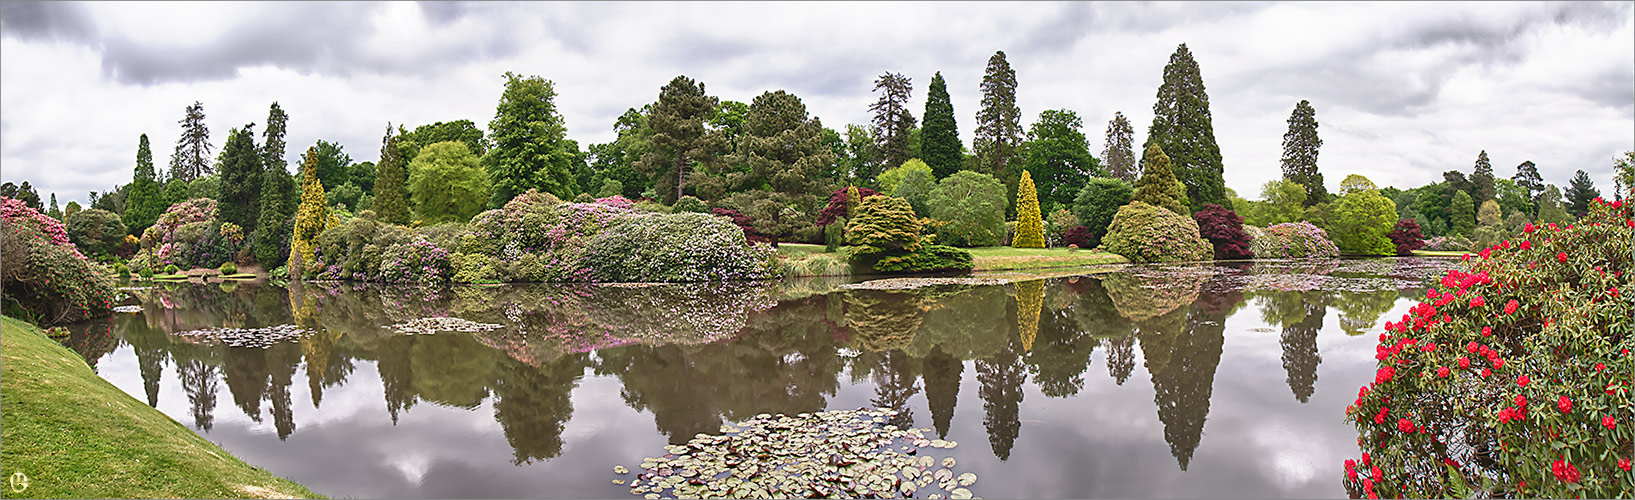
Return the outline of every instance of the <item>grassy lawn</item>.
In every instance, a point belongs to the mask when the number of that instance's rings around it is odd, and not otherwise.
[[[779,255],[796,256],[800,256],[817,253],[825,253],[825,245],[790,243],[780,243],[778,251]]]
[[[1115,254],[1085,250],[1078,250],[1070,252],[1065,248],[1033,249],[1020,249],[1008,247],[982,247],[980,248],[965,248],[973,255],[974,271],[991,271],[1020,270],[1117,264],[1128,263],[1127,259]],[[805,259],[815,255],[825,254],[823,245],[791,244],[780,244],[779,254],[794,259]],[[827,254],[839,259],[838,254]]]
[[[7,498],[311,498],[318,495],[304,487],[247,464],[162,413],[133,398],[94,374],[77,354],[44,336],[36,327],[7,316],[0,325],[0,379],[0,419],[4,420],[0,466],[5,471],[6,483],[0,489]],[[28,487],[19,492],[11,481],[14,473],[26,474]]]

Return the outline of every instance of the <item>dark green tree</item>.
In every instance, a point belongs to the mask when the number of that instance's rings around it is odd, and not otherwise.
[[[450,141],[462,142],[476,155],[480,157],[486,154],[488,150],[483,131],[470,120],[456,120],[418,126],[412,131],[403,130],[400,125],[398,136],[398,142],[403,151],[405,163],[412,161],[421,148],[435,143]]]
[[[147,134],[142,134],[139,139],[136,164],[127,200],[127,208],[124,218],[124,222],[129,230],[138,235],[154,223],[157,219],[169,206],[161,185],[157,180]]]
[[[1107,229],[1119,207],[1130,202],[1133,192],[1132,186],[1119,179],[1095,178],[1090,180],[1082,187],[1071,209],[1081,224],[1090,230],[1091,236],[1088,243],[1090,248],[1097,246],[1106,234]]]
[[[406,188],[408,176],[407,165],[396,137],[393,133],[392,126],[388,123],[382,142],[379,161],[376,166],[376,173],[373,193],[374,197],[373,208],[379,221],[395,224],[408,224],[410,220],[410,210]]]
[[[750,110],[750,105],[739,101],[729,100],[722,100],[713,116],[708,122],[709,128],[714,131],[718,131],[728,146],[727,154],[736,153],[739,139],[744,130],[744,125]]]
[[[555,104],[556,93],[552,82],[537,76],[523,76],[508,72],[503,75],[507,81],[489,128],[493,147],[480,158],[492,182],[492,193],[488,203],[489,208],[498,208],[517,195],[530,189],[548,192],[561,198],[570,198],[577,193],[572,168],[576,156],[567,147],[565,123]]]
[[[378,171],[377,166],[374,162],[365,161],[354,164],[348,168],[349,177],[347,183],[352,184],[365,194],[372,193],[375,180]]]
[[[1106,175],[1098,159],[1091,155],[1086,137],[1081,130],[1082,122],[1077,113],[1064,109],[1042,111],[1037,121],[1030,126],[1026,141],[1022,145],[1023,168],[1032,174],[1038,190],[1038,199],[1049,210],[1070,207],[1087,180],[1092,177],[1102,177]]]
[[[945,178],[961,168],[963,161],[963,144],[959,139],[954,109],[948,94],[944,78],[937,71],[931,81],[928,89],[921,133],[922,138],[920,158],[930,166],[937,179]]]
[[[874,92],[879,94],[877,101],[871,105],[873,133],[880,152],[884,157],[886,168],[896,167],[911,158],[910,132],[915,126],[915,119],[909,111],[907,106],[912,92],[911,79],[901,74],[886,72],[875,80]]]
[[[253,124],[246,124],[243,129],[232,129],[222,150],[219,171],[221,181],[218,210],[220,220],[238,225],[247,233],[254,232],[258,225],[263,176],[262,155],[254,143],[253,134]]]
[[[1583,217],[1588,210],[1592,200],[1600,196],[1600,193],[1587,173],[1583,170],[1578,170],[1570,182],[1569,187],[1565,193],[1566,201],[1565,205],[1569,213],[1575,217]]]
[[[1471,194],[1475,203],[1479,205],[1488,200],[1495,200],[1496,194],[1492,165],[1485,151],[1481,150],[1475,163],[1473,174],[1469,177],[1474,187]]]
[[[1317,134],[1319,125],[1315,118],[1315,110],[1307,100],[1301,100],[1295,107],[1288,120],[1288,129],[1283,138],[1283,153],[1281,162],[1284,179],[1300,184],[1307,188],[1307,195],[1304,205],[1308,207],[1328,201],[1329,195],[1324,184],[1322,173],[1318,169],[1317,162],[1322,141]]]
[[[202,109],[202,103],[197,101],[186,108],[184,119],[179,121],[182,126],[182,132],[170,161],[170,178],[188,181],[211,173],[210,154],[212,147],[209,142],[208,128],[204,123],[205,115]]]
[[[1133,129],[1129,122],[1121,112],[1115,112],[1113,119],[1109,122],[1105,138],[1105,145],[1102,158],[1105,166],[1111,176],[1127,183],[1132,183],[1139,178],[1141,173],[1136,161],[1133,151]]]
[[[64,216],[57,202],[56,194],[53,192],[50,196],[50,200],[49,207],[46,213],[51,217],[60,221],[64,220]]]
[[[1171,160],[1171,169],[1184,186],[1191,203],[1189,213],[1199,211],[1204,204],[1215,203],[1233,209],[1225,194],[1222,157],[1214,133],[1208,98],[1199,67],[1186,45],[1182,43],[1172,55],[1164,70],[1163,81],[1158,91],[1153,120],[1146,143],[1159,145]],[[1146,157],[1142,162],[1142,168],[1147,169]]]
[[[822,123],[815,117],[810,116],[804,103],[795,95],[780,90],[775,92],[766,92],[754,99],[745,119],[736,153],[730,157],[729,162],[747,167],[747,172],[736,172],[729,176],[729,186],[736,191],[755,189],[770,190],[790,197],[785,201],[798,202],[800,211],[815,214],[819,207],[814,206],[819,196],[829,193],[834,187],[824,182],[820,174],[835,161],[834,153],[822,144]]]
[[[1139,201],[1152,205],[1168,209],[1177,214],[1185,214],[1186,206],[1180,201],[1187,195],[1181,183],[1172,172],[1170,159],[1158,144],[1149,144],[1142,161],[1143,174],[1133,187],[1132,201]]]
[[[992,175],[1007,183],[1007,187],[1011,188],[1012,179],[1011,161],[1020,145],[1023,131],[1020,122],[1020,111],[1016,104],[1017,79],[1003,51],[997,51],[989,58],[981,86],[981,107],[976,115],[977,129],[975,133],[974,148],[980,172]]]
[[[288,116],[275,100],[270,106],[266,127],[263,132],[263,141],[260,152],[263,167],[269,171],[278,170],[288,176],[287,163],[285,157]]]
[[[26,205],[37,210],[43,209],[40,198],[28,181],[23,181],[21,185],[17,185],[9,182],[0,185],[0,196],[10,197],[21,201]],[[95,205],[98,200],[96,193],[92,191],[91,204]]]
[[[1452,235],[1469,236],[1475,224],[1475,208],[1471,196],[1465,191],[1456,191],[1449,207],[1449,229]]]
[[[718,109],[719,99],[706,94],[705,85],[682,75],[674,78],[660,90],[659,98],[648,115],[647,122],[652,131],[648,149],[637,164],[638,168],[652,179],[656,191],[664,203],[672,204],[684,194],[687,174],[697,164],[708,166],[714,164],[717,157],[726,151],[727,145],[722,133],[708,130],[705,125]]]
[[[872,134],[867,127],[848,123],[843,144],[843,154],[837,155],[837,170],[847,182],[853,185],[871,185],[883,169],[883,163]]]
[[[1538,197],[1543,191],[1544,187],[1542,179],[1538,172],[1535,164],[1530,161],[1525,161],[1517,166],[1517,173],[1511,178],[1518,186],[1524,189],[1529,202],[1536,204]],[[1530,215],[1537,216],[1537,211],[1536,206]]]
[[[320,183],[328,189],[333,189],[346,183],[349,177],[348,168],[352,163],[352,159],[343,150],[343,146],[337,143],[333,143],[320,139],[308,152],[303,154],[302,165],[308,165],[306,155],[312,155],[316,162],[315,171]]]

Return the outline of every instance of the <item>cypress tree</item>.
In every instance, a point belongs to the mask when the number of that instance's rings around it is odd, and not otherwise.
[[[408,224],[410,220],[410,213],[407,194],[405,188],[407,181],[406,163],[398,143],[398,137],[393,135],[393,127],[388,123],[383,138],[373,191],[374,200],[373,208],[379,221],[395,224]]]
[[[1103,158],[1109,172],[1113,177],[1122,180],[1127,183],[1133,183],[1141,174],[1133,153],[1133,129],[1129,122],[1121,112],[1115,112],[1113,119],[1109,122],[1106,134]]]
[[[892,168],[900,165],[913,157],[911,152],[910,135],[916,120],[908,110],[907,104],[912,92],[911,80],[905,75],[887,72],[876,79],[874,91],[880,93],[880,97],[869,109],[875,114],[872,120],[873,132],[879,150],[886,158],[885,168]]]
[[[275,101],[270,106],[260,154],[263,169],[258,201],[259,209],[256,226],[250,237],[253,251],[257,261],[268,270],[281,266],[287,258],[290,232],[293,225],[291,220],[298,202],[294,181],[287,168],[285,139],[288,117]]]
[[[1483,149],[1476,160],[1473,173],[1469,179],[1474,186],[1471,194],[1475,203],[1479,204],[1486,201],[1497,199],[1492,166],[1486,153]]]
[[[50,196],[49,206],[46,214],[59,221],[63,221],[65,218],[57,202],[56,194],[53,192]]]
[[[247,124],[244,129],[232,129],[222,151],[220,171],[221,180],[218,210],[222,221],[239,225],[245,232],[252,232],[257,228],[260,205],[259,199],[262,189],[262,177],[261,153],[253,142],[252,131],[253,124]]]
[[[941,179],[959,170],[963,163],[963,146],[959,139],[954,109],[947,91],[945,79],[937,71],[930,83],[923,117],[921,157],[931,168],[936,178]]]
[[[1283,138],[1283,154],[1281,162],[1284,179],[1300,184],[1307,188],[1307,195],[1304,205],[1308,207],[1328,201],[1329,196],[1324,185],[1323,176],[1318,170],[1317,162],[1322,141],[1319,137],[1317,130],[1319,125],[1315,118],[1315,110],[1307,100],[1301,100],[1295,107],[1288,120],[1288,129]]]
[[[981,107],[976,115],[977,125],[974,147],[980,172],[992,175],[1002,180],[1010,179],[1010,162],[1021,142],[1022,129],[1020,123],[1020,111],[1016,104],[1016,93],[1017,82],[1014,70],[1010,66],[1003,51],[997,51],[989,59],[981,85],[982,98]]]
[[[1176,178],[1170,168],[1171,160],[1158,144],[1149,144],[1142,160],[1143,174],[1135,183],[1131,201],[1139,201],[1159,207],[1165,208],[1177,214],[1184,214],[1186,209],[1180,201],[1184,195],[1184,187]]]
[[[1571,180],[1565,193],[1566,199],[1566,207],[1569,213],[1575,217],[1582,217],[1586,214],[1593,199],[1600,196],[1600,192],[1594,185],[1592,180],[1584,170],[1578,170]]]
[[[1017,197],[1017,232],[1011,245],[1015,248],[1043,248],[1042,216],[1037,191],[1030,172],[1024,170],[1019,181]]]
[[[136,165],[126,204],[126,212],[122,217],[128,228],[133,234],[141,234],[147,227],[151,226],[169,205],[162,186],[157,182],[149,141],[146,134],[141,134],[139,141]]]
[[[202,109],[202,102],[196,102],[186,108],[184,119],[179,121],[182,126],[182,133],[177,142],[175,151],[171,157],[170,172],[170,179],[179,179],[190,182],[199,177],[213,173],[209,161],[211,148],[208,129],[204,123],[205,115]]]
[[[1158,90],[1153,122],[1146,143],[1159,145],[1171,160],[1171,169],[1186,188],[1186,193],[1192,204],[1189,210],[1180,213],[1193,213],[1200,210],[1204,204],[1215,203],[1227,208],[1233,208],[1225,193],[1222,157],[1213,132],[1212,117],[1206,92],[1199,67],[1186,45],[1182,43],[1172,55],[1164,70],[1163,82]],[[1149,168],[1143,157],[1142,168]]]

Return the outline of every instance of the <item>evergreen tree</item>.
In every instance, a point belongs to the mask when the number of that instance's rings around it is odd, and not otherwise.
[[[1536,205],[1538,198],[1543,193],[1543,183],[1541,178],[1534,163],[1530,161],[1525,161],[1517,166],[1517,173],[1511,178],[1517,185],[1525,190],[1528,201],[1534,203],[1535,207],[1531,215],[1536,216],[1537,212]]]
[[[20,186],[7,182],[0,186],[0,196],[13,198],[36,210],[42,210],[43,206],[37,193],[32,187],[28,181],[23,181]],[[95,192],[91,193],[91,202],[94,206],[99,200]],[[116,194],[110,191],[109,195]],[[118,211],[110,208],[109,211]]]
[[[285,139],[287,131],[288,116],[275,100],[270,106],[267,121],[267,125],[263,132],[263,143],[260,150],[262,166],[267,170],[283,172],[287,178],[286,144]]]
[[[1187,213],[1180,201],[1185,194],[1183,186],[1175,177],[1170,168],[1171,160],[1158,144],[1149,144],[1141,162],[1143,174],[1135,183],[1131,201],[1139,201],[1159,207],[1165,208],[1177,214]]]
[[[1594,185],[1593,181],[1584,170],[1578,170],[1570,181],[1569,188],[1565,191],[1566,201],[1566,209],[1573,217],[1583,217],[1588,210],[1592,200],[1600,196],[1600,192]]]
[[[244,128],[231,130],[221,153],[220,174],[220,189],[218,209],[220,220],[238,225],[246,232],[254,232],[259,222],[260,197],[262,190],[263,170],[261,162],[262,154],[254,144],[252,124],[247,124]]]
[[[1145,144],[1158,144],[1171,160],[1171,169],[1186,188],[1186,193],[1192,204],[1191,209],[1180,213],[1191,213],[1201,210],[1203,204],[1214,203],[1227,208],[1233,208],[1225,193],[1222,157],[1213,132],[1212,115],[1198,64],[1185,44],[1181,44],[1165,66],[1163,78],[1154,107],[1154,118]],[[1142,169],[1148,168],[1143,157]]]
[[[646,123],[652,129],[648,150],[637,164],[638,168],[654,180],[654,187],[664,203],[672,204],[684,194],[687,174],[696,165],[713,165],[718,156],[727,150],[727,145],[720,132],[707,130],[705,124],[718,109],[719,99],[707,95],[704,84],[682,75],[674,78],[661,89],[658,100],[653,106]]]
[[[488,201],[489,208],[498,208],[517,195],[530,189],[537,189],[565,199],[577,194],[572,168],[576,156],[568,148],[565,123],[555,104],[556,93],[552,82],[537,76],[523,76],[508,72],[503,75],[507,81],[489,128],[494,147],[481,157],[492,183],[491,197]]]
[[[299,200],[294,181],[287,169],[285,136],[287,131],[288,116],[276,101],[270,105],[260,153],[263,170],[259,192],[257,222],[249,237],[256,260],[266,269],[270,270],[283,265],[289,254],[289,240],[294,216]]]
[[[876,79],[874,91],[880,94],[879,99],[869,108],[874,115],[872,120],[873,134],[878,145],[879,150],[884,156],[887,168],[895,167],[912,158],[910,144],[910,132],[915,126],[915,119],[906,107],[912,91],[911,79],[901,74],[887,72]]]
[[[1020,122],[1020,111],[1016,104],[1016,92],[1017,82],[1014,70],[1010,66],[1003,51],[998,51],[989,59],[981,85],[982,98],[981,107],[976,116],[977,124],[974,145],[979,172],[990,174],[1004,181],[1011,178],[1010,163],[1020,145],[1022,133]]]
[[[304,276],[306,272],[305,266],[313,262],[315,254],[314,244],[317,237],[330,222],[330,215],[323,186],[317,176],[317,155],[316,147],[311,147],[303,157],[301,200],[294,221],[290,238],[290,253],[288,259],[290,266],[290,276],[295,277]]]
[[[393,134],[392,126],[388,124],[383,138],[373,191],[374,198],[373,207],[379,221],[395,224],[408,224],[410,220],[410,211],[406,186],[408,177],[406,167],[397,139]]]
[[[126,203],[127,208],[122,220],[133,234],[141,234],[147,227],[151,226],[170,204],[166,198],[162,185],[157,182],[149,141],[145,133],[139,139],[136,164]]]
[[[1465,191],[1456,191],[1449,208],[1449,229],[1452,234],[1462,236],[1469,236],[1474,226],[1475,220],[1475,209],[1472,197]]]
[[[1106,176],[1099,161],[1090,154],[1086,137],[1080,130],[1083,121],[1073,112],[1065,109],[1043,111],[1036,122],[1030,125],[1027,140],[1022,146],[1023,168],[1033,174],[1040,186],[1037,197],[1053,209],[1070,207],[1088,178]]]
[[[50,196],[50,200],[48,209],[46,213],[51,217],[59,221],[63,221],[65,218],[57,202],[56,194],[52,193]]]
[[[959,138],[954,110],[946,88],[946,82],[938,71],[930,83],[923,117],[921,157],[931,169],[937,179],[944,178],[961,169],[963,161],[963,145]]]
[[[1018,214],[1016,234],[1011,245],[1015,248],[1043,248],[1042,218],[1037,191],[1030,172],[1024,170],[1020,176],[1017,209]]]
[[[1102,159],[1111,176],[1127,183],[1132,183],[1142,175],[1133,153],[1133,129],[1129,122],[1121,112],[1115,112],[1113,119],[1109,122],[1106,134],[1104,150]]]
[[[1301,100],[1295,107],[1288,120],[1288,129],[1283,138],[1283,154],[1281,162],[1283,171],[1283,178],[1306,187],[1307,195],[1304,206],[1311,206],[1328,201],[1329,196],[1325,187],[1322,174],[1318,169],[1317,162],[1322,141],[1317,132],[1319,125],[1315,118],[1315,110],[1307,100]]]
[[[795,95],[780,90],[775,92],[766,92],[755,98],[747,113],[736,154],[731,156],[730,163],[747,167],[749,172],[735,172],[728,178],[733,190],[766,189],[787,196],[790,202],[798,201],[802,212],[815,214],[820,207],[815,206],[819,196],[829,193],[834,187],[825,183],[819,173],[835,160],[833,152],[821,144],[822,123],[815,117],[810,116],[804,103]]]
[[[210,162],[211,150],[208,128],[204,123],[205,115],[202,109],[202,102],[196,102],[186,108],[184,119],[179,121],[182,126],[182,133],[177,142],[175,151],[171,157],[170,170],[170,178],[191,181],[201,176],[212,174]]]
[[[1486,153],[1483,149],[1476,160],[1473,173],[1469,178],[1474,187],[1471,194],[1475,203],[1480,204],[1485,201],[1497,199],[1492,166]]]
[[[1538,210],[1537,221],[1544,223],[1564,223],[1569,221],[1571,216],[1566,210],[1562,202],[1562,195],[1560,189],[1553,184],[1548,184],[1538,197]]]

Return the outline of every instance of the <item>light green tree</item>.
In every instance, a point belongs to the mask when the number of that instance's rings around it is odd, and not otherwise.
[[[1503,219],[1502,210],[1497,201],[1489,199],[1481,203],[1477,216],[1477,221],[1480,226],[1495,226],[1501,223]]]
[[[409,180],[408,185],[415,211],[424,225],[453,221],[460,222],[468,220],[483,209],[491,194],[491,183],[487,174],[480,165],[478,160],[463,143],[450,141],[430,145],[422,149],[413,162],[409,164]]]
[[[1140,201],[1155,206],[1167,209],[1176,214],[1190,214],[1181,201],[1185,194],[1185,189],[1176,178],[1170,168],[1170,159],[1158,144],[1149,144],[1142,161],[1142,175],[1135,184],[1131,201]]]
[[[1461,190],[1455,193],[1449,208],[1450,213],[1449,230],[1453,235],[1468,236],[1474,227],[1475,217],[1475,209],[1472,197],[1466,192]]]
[[[1333,205],[1334,216],[1331,222],[1330,235],[1341,251],[1346,253],[1372,255],[1395,255],[1395,246],[1386,235],[1392,230],[1397,220],[1395,203],[1381,194],[1372,182],[1360,175],[1350,175],[1341,184],[1341,196]]]
[[[947,222],[937,230],[939,240],[944,244],[960,246],[996,246],[1005,234],[1005,211],[1006,197],[1003,184],[990,175],[967,170],[957,172],[939,182],[928,198],[932,218]]]
[[[515,196],[529,189],[537,189],[567,200],[577,194],[572,167],[576,157],[566,137],[565,123],[555,104],[556,93],[552,82],[537,76],[523,76],[508,72],[503,75],[507,82],[489,128],[493,146],[480,160],[487,171],[486,179],[492,179],[492,194],[486,204],[491,208],[499,208]],[[425,155],[426,145],[419,154]],[[467,155],[474,154],[467,148]]]
[[[877,184],[881,193],[892,194],[907,172],[914,170],[922,170],[928,172],[932,172],[932,168],[925,162],[917,158],[911,159],[896,167],[891,168],[881,173],[877,178]]]

